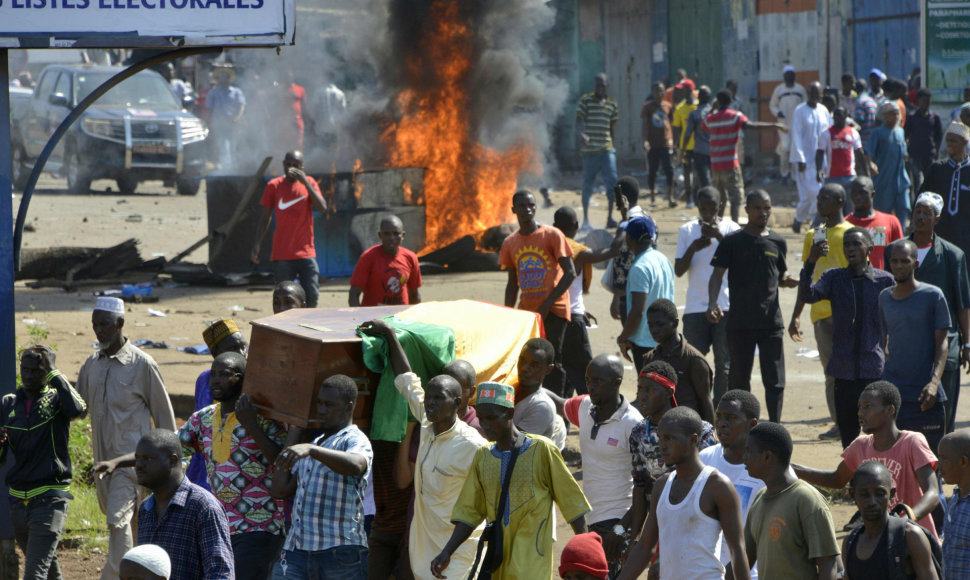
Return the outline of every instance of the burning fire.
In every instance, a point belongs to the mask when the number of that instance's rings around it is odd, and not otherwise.
[[[491,226],[509,221],[512,195],[516,187],[519,173],[535,166],[536,156],[530,144],[520,143],[503,152],[488,148],[475,140],[470,117],[470,97],[466,83],[472,67],[475,40],[473,31],[461,20],[458,0],[439,0],[432,5],[429,30],[417,52],[409,57],[406,68],[414,86],[397,95],[396,102],[401,118],[383,131],[382,140],[390,154],[389,165],[400,167],[425,167],[424,196],[426,203],[426,251],[437,249],[469,234],[476,235]]]
[[[354,185],[354,196],[358,205],[360,204],[362,194],[363,190],[363,185],[359,183],[357,179],[357,175],[362,171],[362,164],[360,159],[358,157],[355,161],[353,169],[352,178],[352,182]]]

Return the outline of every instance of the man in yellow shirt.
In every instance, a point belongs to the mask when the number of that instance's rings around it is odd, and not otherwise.
[[[697,109],[698,105],[694,90],[694,83],[690,79],[686,79],[674,87],[675,93],[684,99],[675,107],[672,124],[674,135],[674,142],[679,150],[675,158],[681,163],[683,169],[684,183],[684,194],[687,199],[687,208],[693,208],[694,202],[693,165],[693,153],[695,145],[693,133],[685,142],[687,122],[690,113]]]
[[[576,534],[587,532],[585,516],[591,509],[582,491],[566,466],[556,446],[544,437],[522,433],[513,424],[515,392],[512,386],[486,381],[478,386],[476,407],[480,424],[492,445],[477,450],[460,494],[452,512],[452,522],[456,525],[451,538],[440,554],[431,563],[431,570],[436,578],[444,578],[453,554],[484,520],[495,523],[502,535],[502,560],[492,574],[494,580],[511,579],[553,579],[553,560],[551,518],[554,501]],[[505,473],[513,454],[517,452],[505,503],[500,497]],[[500,515],[498,506],[500,502],[506,504]],[[449,570],[448,577],[459,578]]]
[[[822,257],[817,261],[813,275],[813,282],[817,281],[826,270],[845,267],[849,264],[843,250],[843,235],[853,225],[843,219],[843,209],[846,193],[842,186],[832,183],[822,187],[817,198],[817,206],[818,218],[825,221],[816,228],[821,230],[824,226],[825,249]],[[820,361],[824,370],[827,366],[831,355],[833,326],[831,304],[827,299],[812,304],[810,314],[813,325]],[[834,392],[835,378],[825,374],[825,390],[827,406],[833,425],[829,430],[819,435],[819,439],[840,439],[839,428],[835,422],[835,397]],[[796,302],[788,332],[794,341],[801,342],[800,317],[804,304],[800,300]],[[802,257],[803,261],[807,259],[814,243],[816,229],[812,228],[805,235]]]
[[[462,398],[461,384],[454,378],[445,374],[432,378],[424,389],[418,375],[413,372],[392,326],[381,320],[373,320],[362,328],[366,333],[384,337],[388,345],[391,363],[396,375],[395,386],[408,403],[411,412],[420,424],[420,437],[416,463],[397,461],[394,469],[410,469],[414,487],[414,511],[409,533],[408,552],[414,579],[421,580],[433,578],[428,563],[444,548],[452,533],[451,514],[476,451],[489,444],[476,430],[457,418]],[[481,533],[481,526],[475,528],[468,539],[459,546],[452,558],[452,568],[449,573],[456,578],[467,578],[474,563],[477,542]],[[407,453],[407,446],[402,445],[400,452]]]

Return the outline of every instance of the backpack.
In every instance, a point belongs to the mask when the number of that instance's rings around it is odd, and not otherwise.
[[[916,576],[907,575],[904,562],[907,552],[905,536],[906,525],[912,525],[919,529],[927,539],[931,549],[931,558],[938,578],[944,579],[942,562],[943,556],[940,544],[924,527],[908,519],[890,515],[887,524],[887,553],[889,560],[889,567],[892,572],[889,580],[909,580]],[[857,539],[864,529],[864,525],[859,525],[848,534],[846,550],[847,554],[855,550]]]

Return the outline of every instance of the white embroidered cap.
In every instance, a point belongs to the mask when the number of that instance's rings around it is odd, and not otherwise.
[[[953,134],[959,137],[966,142],[970,142],[970,127],[958,121],[950,122],[945,134]]]
[[[94,309],[95,310],[99,310],[121,315],[125,315],[125,308],[124,301],[118,298],[112,297],[98,297]]]
[[[132,562],[141,566],[150,572],[169,580],[171,573],[171,563],[169,555],[164,549],[157,545],[151,544],[145,544],[134,547],[127,552],[122,559]]]
[[[917,197],[916,204],[917,206],[923,204],[931,207],[934,211],[936,216],[940,217],[944,204],[944,200],[939,194],[931,192],[923,192]]]

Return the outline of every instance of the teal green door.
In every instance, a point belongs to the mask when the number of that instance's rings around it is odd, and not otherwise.
[[[724,25],[722,6],[723,0],[672,0],[669,4],[669,79],[673,79],[674,72],[683,67],[698,86],[702,84],[708,85],[714,93],[723,86],[722,26]]]

